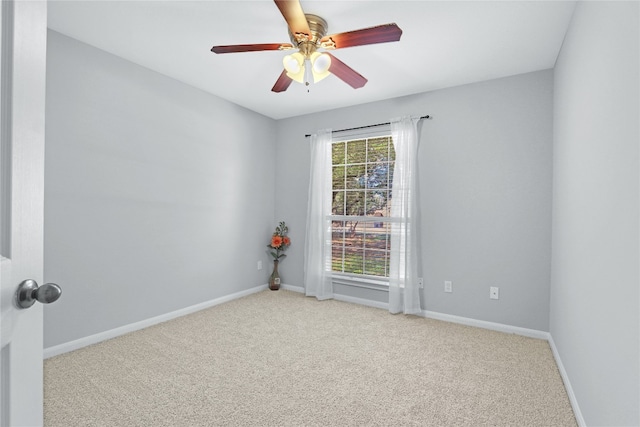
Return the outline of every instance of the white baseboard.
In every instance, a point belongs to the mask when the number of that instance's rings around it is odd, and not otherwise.
[[[386,303],[353,297],[333,293],[333,299],[340,301],[362,305],[377,308],[388,309],[388,304]],[[300,293],[305,293],[304,287],[284,284],[280,287],[283,289]]]
[[[388,303],[379,302],[355,297],[352,297],[333,293],[333,299],[340,301],[362,305],[377,308],[388,309]],[[284,284],[280,287],[283,289],[300,293],[305,293],[304,287]]]
[[[282,289],[300,293],[305,293],[305,291],[304,287],[290,285],[286,284],[282,284]]]
[[[587,425],[584,419],[582,414],[576,397],[574,393],[567,373],[562,362],[561,358],[552,336],[549,333],[549,337],[548,341],[552,351],[555,360],[566,390],[578,425],[581,427],[586,427]]]
[[[339,294],[334,294],[334,299],[340,301],[351,303],[377,308],[388,310],[388,303],[381,302],[358,298],[356,297],[347,296]]]
[[[148,319],[130,324],[110,330],[51,347],[45,348],[43,351],[44,359],[50,358],[65,353],[72,351],[113,338],[183,316],[211,307],[243,297],[261,291],[265,290],[269,287],[265,284],[218,298]]]
[[[550,336],[548,332],[514,326],[498,323],[480,320],[430,311],[423,310],[421,314],[422,317],[470,326],[497,331],[501,332],[510,333],[533,338],[548,340]]]
[[[548,340],[550,336],[548,332],[519,327],[503,324],[446,314],[437,312],[423,310],[418,316],[476,327],[508,333],[511,333],[528,337]],[[388,310],[388,303],[348,296],[334,293],[333,298],[337,300],[366,306]],[[304,287],[282,284],[282,289],[288,290],[301,293],[304,293]]]

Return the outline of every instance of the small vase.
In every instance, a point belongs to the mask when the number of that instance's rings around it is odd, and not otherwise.
[[[279,262],[278,260],[274,260],[274,264],[273,271],[270,277],[269,282],[269,289],[272,290],[279,290],[281,281],[280,278],[278,271],[278,266]]]

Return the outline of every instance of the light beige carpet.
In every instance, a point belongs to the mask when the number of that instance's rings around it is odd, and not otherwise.
[[[390,315],[387,311],[335,301],[319,302],[298,293],[265,291],[45,361],[45,426],[182,426],[255,425],[266,426],[349,425],[414,426],[487,425],[524,426],[576,425],[568,398],[548,343],[545,341],[410,316]]]

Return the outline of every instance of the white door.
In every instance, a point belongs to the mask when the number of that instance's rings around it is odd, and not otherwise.
[[[1,395],[0,426],[40,426],[43,421],[43,388],[42,377],[43,355],[43,331],[42,306],[39,302],[26,309],[18,308],[14,295],[19,284],[26,279],[32,279],[41,285],[43,277],[43,218],[45,94],[46,44],[46,1],[9,1],[3,0],[1,4],[0,87],[0,245],[2,257],[0,263],[0,337],[1,344],[0,363]]]

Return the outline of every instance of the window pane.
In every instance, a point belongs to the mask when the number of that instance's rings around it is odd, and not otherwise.
[[[345,221],[345,246],[353,248],[363,248],[364,226],[366,225],[357,219],[354,219],[350,221]]]
[[[332,164],[335,165],[344,164],[346,144],[343,142],[339,142],[341,143],[336,143],[332,144]]]
[[[345,215],[345,191],[334,191],[332,197],[332,215]]]
[[[386,243],[385,250],[389,252],[391,248],[390,244],[391,230],[391,223],[384,223],[381,228],[385,229],[384,230],[384,234],[386,237]]]
[[[373,191],[366,191],[366,215],[368,216],[389,217],[388,210],[390,206],[388,202],[388,191],[382,190],[377,190]]]
[[[388,229],[388,224],[384,223],[369,223],[367,228],[365,237],[366,245],[366,249],[373,249],[381,251],[385,251],[388,249],[387,244],[388,237],[387,233]]]
[[[371,189],[384,188],[388,188],[389,177],[390,171],[393,167],[393,163],[383,162],[379,162],[375,163],[367,163],[366,187]]]
[[[344,264],[344,272],[352,273],[357,274],[364,274],[364,267],[363,263],[364,259],[364,250],[346,247],[345,249]]]
[[[351,164],[356,163],[366,163],[366,140],[358,140],[354,141],[347,141],[346,158],[346,162]]]
[[[337,166],[333,167],[332,174],[332,187],[334,190],[339,189],[345,189],[345,179],[346,171],[345,166]]]
[[[366,177],[365,173],[366,171],[366,165],[361,164],[359,165],[347,165],[346,170],[346,188],[353,189],[365,188],[366,182]]]
[[[364,216],[365,195],[365,191],[346,191],[346,198],[345,215],[358,216]]]
[[[332,221],[332,271],[343,272],[343,259],[344,237],[344,222],[340,221]]]
[[[387,276],[388,253],[383,251],[365,250],[364,274],[376,276]]]
[[[337,272],[343,272],[343,250],[342,246],[333,246],[332,249],[332,271]]]
[[[363,247],[364,241],[364,224],[359,221],[345,221],[346,226],[344,244],[344,271],[352,273],[361,274],[363,273],[363,255],[364,251]]]
[[[389,160],[389,137],[382,137],[380,138],[373,138],[368,140],[368,145],[367,150],[368,154],[367,161],[370,162],[380,162]]]

